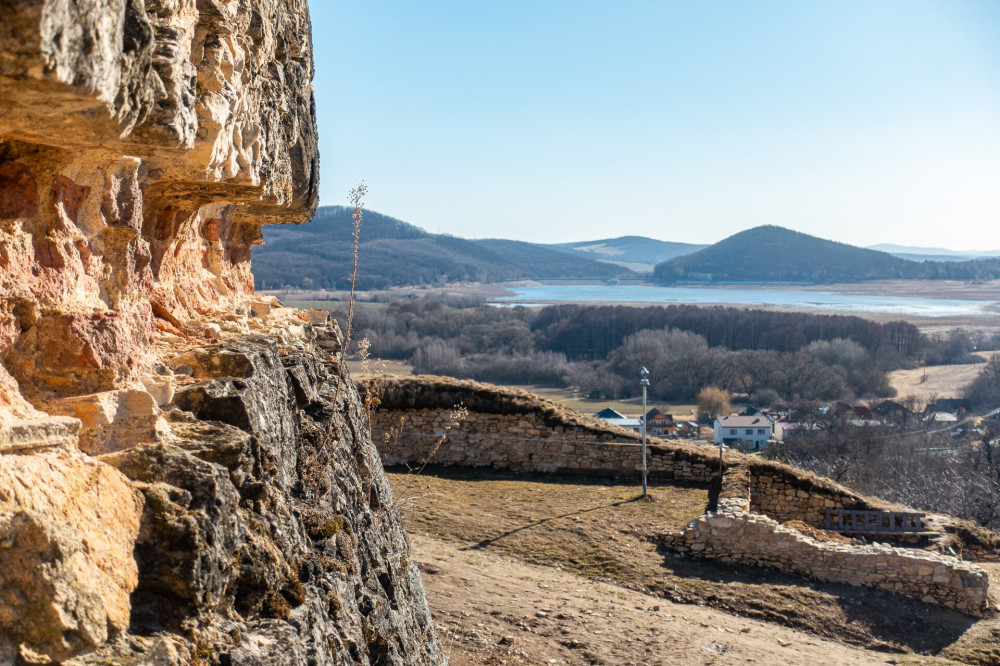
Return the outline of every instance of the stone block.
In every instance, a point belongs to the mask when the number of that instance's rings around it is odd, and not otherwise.
[[[0,454],[9,453],[25,453],[61,449],[67,452],[77,448],[81,424],[79,419],[66,416],[47,416],[34,419],[22,419],[16,420],[0,428]]]
[[[85,459],[78,455],[51,454],[0,456],[0,487],[7,491],[0,495],[0,632],[27,646],[33,652],[56,661],[101,644],[110,634],[126,630],[130,619],[130,596],[139,579],[133,554],[143,507],[141,498],[121,473],[99,462]]]
[[[52,409],[76,418],[81,422],[79,445],[82,450],[92,455],[97,455],[126,449],[138,444],[159,441],[165,437],[169,429],[153,396],[145,390],[125,389],[66,398],[53,405]]]

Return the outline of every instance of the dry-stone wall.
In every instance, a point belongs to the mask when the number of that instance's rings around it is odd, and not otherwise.
[[[862,546],[819,542],[766,516],[739,510],[724,509],[704,515],[692,522],[682,533],[665,535],[665,547],[696,556],[756,566],[765,566],[802,575],[816,580],[866,586],[914,598],[978,616],[988,608],[988,574],[980,568],[953,557],[923,550],[898,548],[883,544]]]
[[[823,527],[825,523],[824,509],[885,510],[889,505],[856,494],[844,487],[780,465],[752,463],[748,467],[748,479],[750,495],[750,509],[756,513],[765,514],[779,521],[800,520],[816,527]]]
[[[963,551],[963,559],[974,562],[990,562],[995,563],[1000,562],[1000,553],[986,547],[978,546],[970,546],[966,545]]]
[[[663,543],[667,548],[693,556],[757,566],[765,566],[802,575],[816,580],[868,586],[979,616],[988,608],[989,574],[980,568],[951,556],[918,549],[896,548],[886,544],[854,545],[818,541],[789,526],[782,525],[772,518],[753,511],[753,491],[758,479],[750,463],[741,462],[727,468],[722,480],[717,510],[692,521],[683,532],[664,534]],[[812,506],[809,497],[795,497],[803,502],[791,504]]]
[[[438,444],[450,420],[451,410],[438,409],[416,411],[380,410],[375,414],[372,425],[373,439],[377,442],[386,465],[395,465],[428,460],[436,464],[491,468],[527,472],[543,472],[614,476],[639,474],[641,470],[641,449],[626,431],[591,429],[570,424],[548,426],[538,414],[501,415],[472,412],[456,427],[449,430],[444,442]],[[647,453],[648,474],[652,478],[699,482],[709,482],[718,478],[718,462],[703,454],[694,454],[682,449],[650,444]]]

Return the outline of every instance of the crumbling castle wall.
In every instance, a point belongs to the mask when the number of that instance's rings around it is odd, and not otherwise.
[[[609,426],[603,430],[599,425],[592,428],[573,424],[550,425],[536,414],[488,414],[472,412],[447,434],[439,447],[438,443],[451,419],[451,410],[380,410],[373,417],[372,432],[386,465],[406,464],[430,459],[434,464],[489,468],[526,472],[539,472],[604,476],[637,476],[641,474],[641,449],[632,433]],[[650,478],[708,483],[719,477],[718,459],[712,460],[707,453],[678,447],[664,447],[650,440],[647,449],[647,469]]]
[[[693,522],[681,533],[663,535],[664,547],[692,556],[773,568],[822,581],[863,585],[980,616],[988,607],[989,574],[967,561],[996,561],[996,539],[946,516],[937,516],[937,525],[953,530],[947,542],[953,553],[877,544],[823,542],[782,523],[798,520],[818,529],[825,525],[824,509],[908,510],[856,493],[829,480],[781,464],[733,452],[726,452],[721,476],[717,448],[651,438],[647,457],[650,478],[720,484],[715,510]],[[638,477],[642,466],[638,435],[563,409],[541,398],[505,388],[441,378],[415,377],[366,380],[364,391],[383,390],[381,404],[372,421],[376,441],[385,464],[440,464],[519,471]],[[464,421],[453,425],[448,404],[472,406]],[[929,539],[907,535],[896,540],[921,542]]]
[[[661,541],[667,549],[694,556],[747,565],[768,567],[804,576],[815,580],[871,587],[953,609],[970,615],[981,616],[989,607],[989,576],[985,570],[950,555],[877,543],[867,545],[823,542],[753,510],[749,468],[746,464],[730,467],[724,476],[716,511],[708,513],[691,522],[682,532],[664,534]]]

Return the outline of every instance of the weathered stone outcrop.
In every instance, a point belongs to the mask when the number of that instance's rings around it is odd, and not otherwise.
[[[309,19],[305,0],[183,0],[90,0],[79,2],[21,0],[0,5],[0,294],[0,350],[4,363],[1,402],[14,417],[36,415],[23,398],[37,407],[51,397],[113,390],[149,374],[155,362],[153,343],[157,328],[180,328],[182,334],[209,337],[221,326],[244,328],[253,297],[249,249],[261,241],[261,223],[306,221],[316,207],[318,170]]]
[[[172,441],[139,445],[99,458],[133,481],[146,500],[141,530],[134,547],[140,575],[131,605],[133,633],[163,640],[189,635],[190,649],[210,647],[219,663],[435,663],[440,657],[415,564],[408,561],[408,545],[391,502],[391,494],[367,431],[356,390],[348,380],[338,389],[339,380],[309,354],[279,354],[277,345],[267,337],[245,337],[219,345],[193,347],[165,360],[170,365],[191,367],[196,379],[179,390],[165,417],[171,424]],[[128,636],[94,656],[135,654]],[[311,400],[297,400],[292,377],[307,378]],[[199,619],[197,630],[188,626],[193,617]],[[290,661],[289,649],[301,659]]]
[[[11,0],[0,8],[0,664],[444,664],[421,587],[354,384],[331,370],[342,351],[339,330],[325,313],[296,311],[254,294],[249,260],[262,224],[306,222],[316,207],[318,167],[309,16],[305,0]]]
[[[4,637],[8,637],[27,654],[36,654],[58,659],[101,645],[111,633],[126,631],[130,620],[130,595],[137,583],[137,568],[132,552],[140,529],[142,502],[138,493],[120,473],[81,454],[52,450],[38,454],[26,453],[0,456],[0,664],[4,654]]]

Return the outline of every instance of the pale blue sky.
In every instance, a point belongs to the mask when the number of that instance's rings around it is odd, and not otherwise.
[[[311,6],[316,57],[316,86],[321,148],[321,204],[345,204],[348,190],[363,178],[369,187],[368,207],[437,232],[547,242],[594,239],[634,234],[675,241],[709,243],[759,224],[775,224],[860,246],[886,242],[958,249],[1000,249],[1000,0],[727,1],[465,0],[313,0]]]

